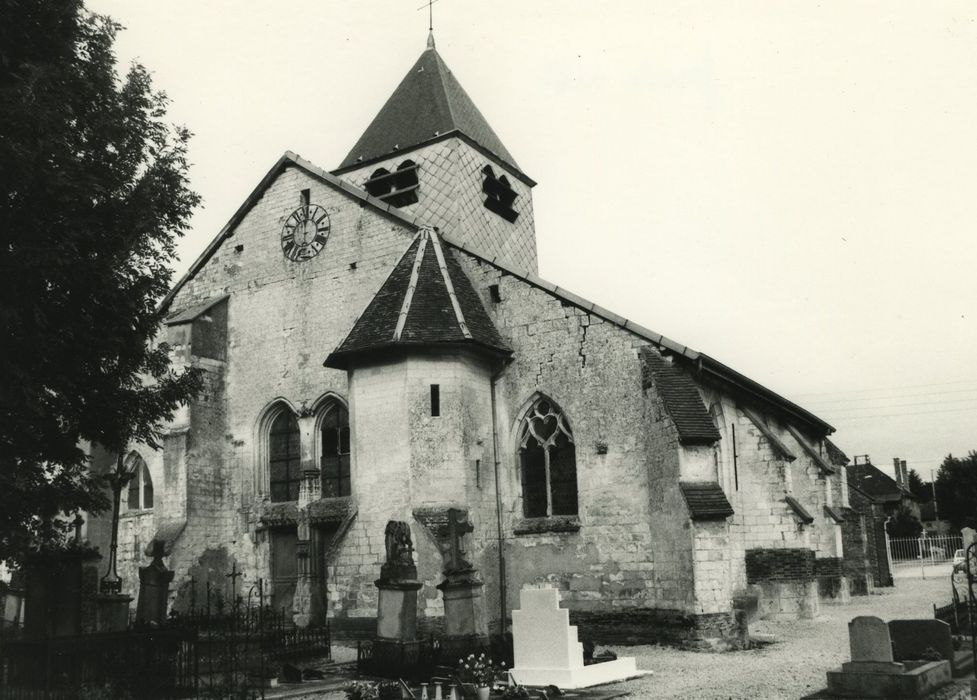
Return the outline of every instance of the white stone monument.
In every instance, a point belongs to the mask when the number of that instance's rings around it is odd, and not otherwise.
[[[584,666],[582,643],[578,641],[576,626],[569,625],[569,611],[559,607],[558,591],[553,588],[522,588],[520,596],[520,609],[512,611],[512,629],[514,648],[514,665],[510,672],[513,681],[521,685],[537,686],[554,685],[562,689],[578,689],[649,674],[653,672],[637,670],[633,656]]]

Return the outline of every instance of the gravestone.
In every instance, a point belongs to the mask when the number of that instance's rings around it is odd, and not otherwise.
[[[476,570],[466,558],[462,545],[462,538],[475,530],[464,511],[452,507],[448,512],[447,522],[436,532],[444,563],[444,580],[436,587],[442,592],[444,607],[444,635],[441,640],[442,650],[448,658],[462,657],[468,654],[489,649],[488,630],[482,592],[483,582],[478,578]]]
[[[894,620],[889,622],[890,633],[893,641],[894,657],[896,661],[935,660],[932,656],[937,655],[941,659],[950,661],[954,675],[961,675],[973,665],[972,653],[969,649],[959,652],[954,649],[951,626],[942,620],[930,619],[918,619],[916,620]]]
[[[523,685],[541,686],[554,685],[562,689],[576,689],[646,675],[652,672],[637,670],[633,656],[585,666],[583,645],[578,639],[576,626],[569,625],[569,611],[560,607],[558,591],[553,588],[522,588],[520,595],[520,609],[512,611],[512,627],[514,654],[514,665],[510,672],[514,682]]]
[[[854,618],[849,624],[851,662],[843,663],[840,671],[829,671],[827,675],[828,689],[833,695],[847,697],[884,698],[925,698],[951,681],[951,669],[949,661],[943,660],[926,662],[908,668],[905,664],[894,661],[893,648],[888,625],[877,617],[864,616]]]
[[[894,662],[892,644],[888,625],[878,617],[870,616],[859,616],[848,622],[851,653],[851,661],[842,665],[844,671],[864,671],[874,673],[901,673],[905,671],[905,665]]]
[[[150,564],[139,569],[140,584],[137,602],[136,622],[159,625],[165,621],[166,617],[169,586],[173,579],[175,573],[167,569],[162,560],[165,548],[165,542],[158,540],[152,540],[150,553],[153,558]]]

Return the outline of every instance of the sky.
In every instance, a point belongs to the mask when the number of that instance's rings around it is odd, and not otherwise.
[[[975,223],[977,219],[977,6],[971,1],[712,2],[627,0],[608,3],[567,0],[439,0],[432,6],[438,51],[522,168],[539,183],[533,192],[540,276],[692,348],[706,353],[819,415],[838,430],[832,439],[850,456],[867,454],[881,467],[899,456],[927,480],[945,456],[977,450],[977,299]],[[178,275],[186,270],[286,149],[330,170],[336,167],[425,47],[429,11],[423,0],[207,0],[87,0],[88,9],[110,15],[126,27],[115,44],[122,71],[134,59],[144,64],[171,99],[169,116],[193,130],[191,182],[204,201],[179,249]]]

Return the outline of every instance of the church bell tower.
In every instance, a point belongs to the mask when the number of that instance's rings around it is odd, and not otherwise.
[[[432,32],[426,48],[334,173],[387,204],[417,218],[418,223],[437,227],[449,242],[456,242],[477,253],[525,272],[537,273],[537,256],[531,191],[535,183],[521,169],[437,52]]]

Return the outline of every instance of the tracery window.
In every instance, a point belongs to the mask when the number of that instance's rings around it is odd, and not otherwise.
[[[144,460],[137,454],[133,453],[128,459],[126,467],[133,476],[128,483],[127,506],[128,511],[154,508],[154,489],[150,473]]]
[[[322,493],[323,497],[349,496],[351,492],[350,483],[350,437],[348,413],[345,407],[336,404],[323,418],[321,425],[321,452]]]
[[[578,511],[577,484],[574,440],[569,423],[558,407],[549,398],[541,397],[531,407],[524,418],[519,431],[519,444],[524,516],[528,518],[562,515],[576,515]]]
[[[271,502],[293,501],[298,499],[299,487],[302,477],[300,462],[300,433],[297,418],[290,410],[282,410],[270,426],[268,448],[270,483]]]

